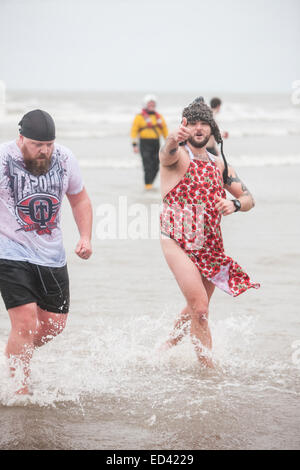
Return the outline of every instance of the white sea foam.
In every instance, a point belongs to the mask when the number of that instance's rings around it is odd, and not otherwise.
[[[114,406],[115,399],[129,412],[127,401],[133,400],[138,410],[141,405],[140,414],[145,402],[151,402],[156,417],[148,419],[148,425],[153,426],[162,414],[175,408],[184,413],[186,417],[207,412],[211,398],[219,390],[226,394],[236,387],[244,388],[251,380],[251,386],[260,390],[267,386],[280,390],[288,386],[290,367],[286,362],[259,356],[253,345],[255,338],[256,318],[249,316],[230,316],[224,320],[211,322],[212,333],[214,340],[214,358],[218,368],[214,371],[202,370],[198,363],[189,335],[176,347],[161,355],[153,353],[166,338],[171,326],[169,315],[164,314],[155,319],[145,315],[120,321],[116,323],[102,319],[96,319],[87,326],[70,327],[68,331],[35,353],[32,363],[32,395],[24,399],[14,395],[13,390],[16,385],[8,376],[6,360],[1,357],[0,364],[1,383],[0,388],[0,404],[7,406],[22,406],[26,405],[55,406],[59,403],[73,403],[78,405],[87,397],[109,397],[110,406]],[[186,403],[187,383],[191,393],[194,388],[201,388],[201,393],[193,396],[192,404]],[[180,415],[175,412],[174,419],[179,419]],[[185,390],[183,396],[179,395],[181,390]],[[5,346],[2,341],[1,350]]]
[[[99,139],[107,137],[118,136],[129,136],[130,122],[127,122],[128,126],[124,128],[124,126],[108,126],[107,123],[101,123],[98,129],[86,129],[78,127],[77,129],[69,130],[59,130],[59,138],[78,139],[86,139],[90,138],[95,139]],[[241,128],[241,126],[229,129],[230,138],[253,137],[285,137],[297,135],[300,135],[300,124],[299,127],[294,126],[286,127],[274,127],[260,126],[252,128],[248,127]]]
[[[270,166],[293,165],[300,165],[300,155],[241,155],[237,157],[230,157],[230,164],[241,167],[265,167]],[[80,159],[79,163],[82,168],[124,168],[128,169],[133,168],[140,168],[141,164],[140,160],[132,158],[129,159],[125,157],[121,159],[97,158],[99,159]]]
[[[118,96],[109,98],[104,95],[98,100],[91,95],[82,100],[79,96],[74,95],[73,97],[56,99],[51,99],[46,105],[48,110],[55,118],[60,137],[76,139],[98,138],[129,135],[131,125],[134,115],[140,111],[132,101],[132,96],[122,98],[118,104]],[[294,135],[300,135],[300,107],[290,104],[288,98],[277,104],[278,98],[271,101],[262,99],[261,105],[254,104],[252,97],[244,97],[245,102],[225,101],[220,114],[216,118],[221,128],[228,130],[231,138],[257,136],[282,137]],[[9,125],[16,125],[21,115],[30,110],[40,106],[39,99],[28,95],[27,99],[8,99],[6,106],[6,114],[1,121],[2,126]],[[181,119],[182,105],[165,104],[161,111],[166,119],[170,129],[178,125]]]

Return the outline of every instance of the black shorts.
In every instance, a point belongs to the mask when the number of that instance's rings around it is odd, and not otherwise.
[[[29,303],[36,302],[40,308],[50,312],[64,314],[68,313],[70,300],[69,289],[69,280],[67,266],[59,267],[47,267],[34,264],[24,261],[19,261],[0,259],[0,286],[1,294],[7,310],[19,306]]]

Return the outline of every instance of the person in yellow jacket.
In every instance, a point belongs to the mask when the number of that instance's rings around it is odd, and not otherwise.
[[[160,138],[162,135],[165,139],[168,135],[168,129],[164,118],[156,110],[157,98],[153,95],[145,95],[143,102],[143,108],[140,113],[136,115],[132,125],[131,132],[132,145],[135,153],[140,153],[142,158],[144,174],[145,189],[151,189],[155,178],[159,169],[159,160]]]

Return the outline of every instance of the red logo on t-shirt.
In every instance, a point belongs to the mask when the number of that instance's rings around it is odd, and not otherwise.
[[[16,214],[20,223],[22,223],[22,228],[18,230],[35,231],[40,235],[47,234],[51,234],[52,230],[57,227],[56,218],[60,203],[59,199],[56,196],[47,194],[35,194],[23,198],[16,206]]]

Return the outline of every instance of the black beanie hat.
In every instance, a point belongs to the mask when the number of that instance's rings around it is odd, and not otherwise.
[[[36,109],[25,114],[19,123],[21,135],[30,139],[40,141],[51,141],[55,139],[55,124],[53,118],[46,112],[42,110]]]

